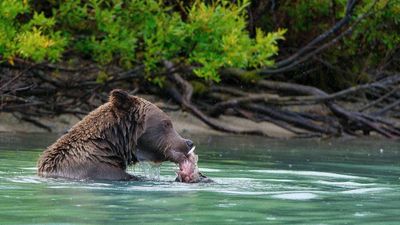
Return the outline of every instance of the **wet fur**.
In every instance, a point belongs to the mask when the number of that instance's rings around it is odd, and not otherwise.
[[[55,143],[47,148],[40,157],[38,161],[38,175],[44,177],[58,177],[74,179],[135,180],[138,178],[125,172],[127,166],[138,161],[136,154],[139,151],[144,151],[158,159],[149,159],[155,161],[163,161],[167,160],[176,161],[176,158],[172,158],[171,154],[183,154],[181,153],[171,153],[170,148],[178,148],[182,152],[188,151],[188,148],[182,144],[186,139],[182,139],[175,130],[171,131],[157,130],[160,126],[158,119],[162,119],[170,122],[166,114],[149,102],[141,98],[127,95],[127,93],[120,90],[116,90],[111,93],[109,102],[96,109],[70,129],[68,133],[59,138]]]

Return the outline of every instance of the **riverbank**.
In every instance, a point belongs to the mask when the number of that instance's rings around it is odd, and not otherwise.
[[[164,102],[155,96],[147,95],[142,95],[140,96],[152,102],[161,108],[170,116],[177,131],[183,135],[188,133],[196,135],[196,134],[203,135],[227,135],[226,133],[220,132],[212,129],[191,114],[181,110],[170,110],[173,109],[178,109],[178,106]],[[256,122],[242,118],[223,115],[218,118],[218,121],[232,128],[243,129],[243,130],[256,129],[262,131],[272,138],[281,138],[283,139],[295,137],[294,133],[277,126],[275,124],[268,122]],[[35,133],[49,133],[49,131],[34,124],[17,118],[10,113],[0,112],[0,132],[12,132]],[[80,120],[77,116],[66,114],[58,116],[50,117],[43,117],[39,119],[40,123],[50,128],[52,133],[57,133],[61,134],[67,132],[69,128],[75,124]]]

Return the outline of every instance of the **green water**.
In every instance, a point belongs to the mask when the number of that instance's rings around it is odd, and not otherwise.
[[[306,140],[278,141],[251,137],[192,137],[196,143],[200,169],[216,182],[209,184],[185,184],[173,182],[175,165],[168,163],[163,164],[159,178],[148,175],[148,182],[81,182],[40,178],[35,175],[35,162],[42,149],[55,140],[56,136],[0,134],[0,224],[248,224],[400,224],[400,142],[372,140],[345,140],[328,141]],[[146,175],[140,168],[130,168],[131,171]]]

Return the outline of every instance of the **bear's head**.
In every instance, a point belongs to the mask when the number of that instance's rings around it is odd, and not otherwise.
[[[126,92],[119,89],[114,89],[110,95],[110,101],[114,108],[123,113],[134,114],[136,115],[132,117],[141,122],[135,120],[137,123],[136,133],[131,135],[136,135],[136,149],[134,149],[134,155],[138,161],[150,161],[158,163],[165,161],[170,161],[181,164],[186,160],[189,152],[194,146],[193,142],[191,140],[182,138],[176,131],[169,116],[156,106],[153,104],[141,98],[130,95]]]

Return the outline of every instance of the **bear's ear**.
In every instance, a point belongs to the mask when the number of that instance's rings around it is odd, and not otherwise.
[[[110,92],[109,101],[112,105],[119,109],[126,110],[130,108],[132,104],[132,102],[129,95],[126,91],[119,89],[115,89]]]

